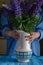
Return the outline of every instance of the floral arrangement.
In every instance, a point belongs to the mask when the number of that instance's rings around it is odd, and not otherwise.
[[[11,8],[15,13],[16,15],[19,14],[17,15],[21,14],[21,10],[22,8],[22,12],[26,14],[28,14],[28,12],[31,13],[36,13],[37,12],[37,8],[41,7],[42,3],[43,5],[43,0],[10,0],[10,6],[8,7],[9,11]],[[20,3],[20,1],[21,1],[21,2]]]
[[[10,16],[9,20],[10,18],[10,22],[12,22],[12,27],[15,27],[17,29],[23,30],[27,32],[31,32],[35,30],[34,29],[35,25],[39,22],[39,18],[35,15],[37,11],[37,9],[39,5],[39,1],[35,0],[37,1],[35,3],[34,0],[29,3],[33,2],[32,3],[34,2],[34,5],[29,4],[32,6],[27,10],[29,10],[27,15],[26,13],[25,15],[25,11],[23,14],[22,12],[19,1],[17,0],[11,0],[12,2],[13,9],[15,12],[15,16],[13,13],[12,16]],[[25,1],[24,0],[24,2],[25,2]],[[41,3],[42,3],[42,2],[41,1]],[[37,3],[38,3],[38,4],[37,5]],[[14,6],[14,4],[15,4],[15,5]],[[41,5],[41,4],[40,3],[40,5]]]
[[[39,21],[38,17],[34,15],[28,15],[22,14],[21,16],[15,17],[14,15],[10,16],[9,20],[10,18],[10,22],[12,22],[12,27],[14,27],[18,30],[19,28],[19,30],[23,30],[27,32],[31,32],[35,30],[34,29],[35,26]]]

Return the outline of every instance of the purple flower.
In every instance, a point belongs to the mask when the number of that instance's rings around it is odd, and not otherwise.
[[[29,1],[25,6],[24,4],[23,13],[28,14],[36,14],[37,12],[37,8],[38,10],[39,6],[40,8],[43,3],[43,0],[29,0]]]
[[[34,13],[35,14],[36,13],[38,8],[41,7],[42,3],[43,5],[43,0],[28,0],[28,2],[25,0],[20,3],[19,0],[10,0],[10,6],[8,8],[9,10],[13,10],[16,16],[21,16],[22,13],[26,14],[30,13],[33,14]]]
[[[20,2],[17,0],[11,0],[11,4],[16,16],[20,16],[21,15],[21,11]]]

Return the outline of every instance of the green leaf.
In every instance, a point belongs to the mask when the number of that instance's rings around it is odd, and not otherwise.
[[[34,29],[35,26],[39,21],[38,17],[35,15],[28,15],[22,14],[21,16],[17,17],[13,16],[15,15],[11,16],[10,15],[10,20],[9,18],[10,22],[14,22],[12,23],[15,28],[16,26],[16,30],[17,29],[23,30],[27,32],[31,32],[35,30]]]

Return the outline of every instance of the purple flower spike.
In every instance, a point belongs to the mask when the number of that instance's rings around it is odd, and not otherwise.
[[[11,0],[11,4],[16,16],[17,18],[17,16],[21,16],[21,11],[20,4],[18,0]]]

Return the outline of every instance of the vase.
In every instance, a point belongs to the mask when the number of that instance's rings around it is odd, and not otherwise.
[[[21,30],[18,30],[18,32],[20,35],[20,39],[18,41],[18,45],[16,49],[15,50],[16,59],[20,62],[29,62],[32,55],[31,42],[30,44],[28,39],[27,41],[27,36],[31,35]]]

